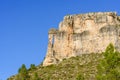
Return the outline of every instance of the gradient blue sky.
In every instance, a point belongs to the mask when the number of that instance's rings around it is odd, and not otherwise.
[[[0,80],[5,80],[10,76],[17,73],[19,67],[23,64],[25,64],[29,69],[29,65],[32,64],[39,65],[43,60],[45,56],[47,48],[48,34],[48,30],[51,28],[57,28],[59,23],[63,18],[63,16],[67,15],[68,14],[75,14],[91,12],[97,12],[116,11],[119,15],[120,13],[120,0],[0,0]]]

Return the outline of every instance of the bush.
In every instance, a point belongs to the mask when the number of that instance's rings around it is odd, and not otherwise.
[[[78,74],[76,78],[76,80],[84,80],[84,78],[82,74]]]
[[[33,80],[42,80],[41,77],[40,79],[37,73],[34,73],[34,77]]]

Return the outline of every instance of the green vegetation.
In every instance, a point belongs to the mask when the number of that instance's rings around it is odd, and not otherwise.
[[[30,66],[30,70],[35,70],[36,68],[35,64],[31,64]]]
[[[24,63],[21,67],[20,69],[19,67],[18,73],[19,73],[16,78],[18,80],[24,80],[29,79],[29,77],[27,69]]]
[[[42,80],[41,77],[40,79],[37,73],[34,73],[34,76],[32,80]]]
[[[115,50],[113,45],[111,44],[106,48],[105,52],[101,53],[102,54],[98,53],[84,54],[74,57],[68,58],[70,59],[65,59],[61,62],[59,64],[51,65],[44,67],[42,65],[36,66],[32,64],[31,65],[30,69],[26,70],[26,69],[25,65],[22,65],[22,66],[19,70],[17,75],[13,76],[7,80],[119,80],[120,78],[120,53]],[[22,78],[24,79],[21,79]]]
[[[78,74],[78,77],[77,75],[76,80],[84,80],[84,78],[82,74]]]
[[[98,68],[97,80],[119,80],[120,78],[120,53],[115,50],[113,45],[111,43],[106,49],[106,51],[102,54],[104,55],[104,59],[101,60],[99,64],[97,70]]]
[[[7,79],[8,80],[44,80],[39,77],[37,72],[34,71],[38,68],[33,64],[31,64],[29,69],[26,68],[25,64],[21,64],[23,65],[18,69],[18,74]]]

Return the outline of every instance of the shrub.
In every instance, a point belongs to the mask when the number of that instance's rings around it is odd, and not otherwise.
[[[76,78],[76,80],[84,80],[84,78],[82,74],[78,74]]]

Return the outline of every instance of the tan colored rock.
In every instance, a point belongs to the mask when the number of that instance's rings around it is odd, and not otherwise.
[[[89,54],[94,52],[95,53],[99,53],[103,52],[108,45],[109,43],[113,43],[115,45],[116,49],[120,51],[120,17],[114,12],[99,12],[97,13],[93,13],[81,14],[75,15],[65,16],[63,21],[59,23],[59,28],[58,30],[54,29],[50,29],[49,34],[48,48],[47,52],[46,57],[43,63],[43,66],[46,66],[51,64],[55,64],[61,61],[65,58],[68,58],[73,56],[77,56],[83,54]]]

